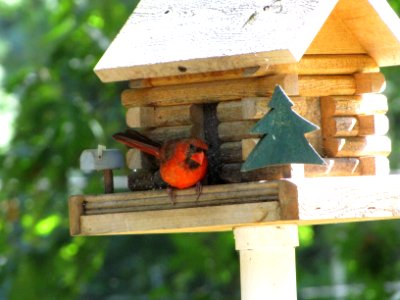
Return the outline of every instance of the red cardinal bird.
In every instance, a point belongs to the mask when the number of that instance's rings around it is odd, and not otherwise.
[[[138,132],[130,129],[124,132],[117,133],[113,135],[114,139],[130,147],[138,148],[140,150],[156,157],[160,162],[160,174],[162,179],[172,187],[183,189],[187,188],[199,183],[204,177],[207,171],[208,161],[205,152],[208,148],[207,144],[202,140],[194,138],[181,139],[168,141],[161,146],[157,143],[149,139]]]

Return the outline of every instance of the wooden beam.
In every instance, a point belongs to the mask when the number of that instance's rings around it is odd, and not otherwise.
[[[220,153],[220,158],[222,163],[241,163],[242,161],[242,142],[240,141],[236,141],[234,142],[226,142],[221,144],[219,149]]]
[[[81,227],[80,216],[83,215],[84,211],[84,205],[85,197],[83,196],[78,195],[76,196],[72,196],[70,197],[68,202],[69,208],[69,212],[70,234],[73,235],[77,235],[81,233]]]
[[[242,118],[246,120],[249,119],[261,119],[269,110],[268,105],[270,98],[252,97],[254,98],[242,98]],[[304,117],[308,119],[312,118],[312,115],[315,114],[315,110],[319,110],[319,99],[316,97],[305,97],[293,96],[289,98],[294,102],[293,110]]]
[[[385,76],[381,73],[357,73],[355,74],[354,74],[356,82],[356,90],[355,94],[374,93],[381,93],[385,90],[386,86]]]
[[[176,76],[149,78],[130,81],[129,88],[145,88],[159,86],[173,85],[215,81],[236,79],[250,77],[256,77],[269,75],[286,74],[313,75],[317,74],[324,75],[330,75],[349,74],[365,72],[378,72],[379,68],[373,59],[367,55],[361,54],[337,55],[331,55],[329,52],[324,55],[306,55],[297,63],[289,64],[265,65],[246,68],[241,68],[233,70],[220,71],[194,74],[185,74]],[[326,51],[329,51],[329,47],[324,46]]]
[[[323,137],[340,137],[357,136],[359,129],[359,123],[356,117],[332,117],[328,118],[324,118],[322,127]]]
[[[319,177],[348,176],[356,176],[363,175],[360,165],[360,159],[356,158],[324,158],[326,165],[304,165],[304,174],[306,178],[313,177]]]
[[[220,102],[217,106],[217,115],[220,122],[227,122],[245,120],[257,120],[261,118],[269,111],[268,104],[270,100],[270,97],[247,97],[237,101]],[[311,115],[315,109],[319,108],[319,99],[316,97],[308,97],[308,98],[296,96],[291,96],[290,99],[294,102],[293,110],[309,119],[306,115]]]
[[[337,117],[323,118],[323,122],[322,129],[324,137],[353,137],[357,136],[380,135],[384,135],[388,132],[389,126],[389,122],[388,118],[384,115],[362,115],[358,116],[341,116]]]
[[[280,84],[289,96],[296,95],[314,97],[337,95],[352,95],[366,93],[376,93],[382,90],[382,86],[384,83],[383,75],[379,73],[367,73],[356,75],[300,75],[297,81],[297,75],[276,75],[263,77],[229,80],[181,85],[164,86],[140,89],[131,89],[125,90],[122,94],[122,102],[125,107],[136,106],[144,106],[148,105],[159,106],[180,105],[184,104],[227,101],[232,100],[236,100],[248,97],[270,96],[276,84]]]
[[[292,95],[298,94],[297,81],[297,75],[275,75],[263,77],[217,81],[213,82],[195,83],[184,85],[163,86],[143,89],[131,89],[125,90],[122,94],[122,103],[125,107],[138,106],[145,106],[149,105],[156,106],[185,105],[184,104],[216,102],[234,100],[240,99],[244,97],[265,96],[272,95],[276,84],[280,84],[287,94]]]
[[[276,67],[266,64],[265,65],[255,66],[230,70],[219,71],[202,73],[184,74],[178,75],[176,76],[160,77],[132,80],[129,84],[129,88],[145,88],[150,87],[172,85],[185,84],[214,81],[227,80],[251,77],[256,77],[275,74],[284,72],[277,72]]]
[[[204,134],[203,130],[201,126],[191,125],[184,126],[161,127],[145,130],[144,134],[151,139],[158,142],[163,142],[169,140],[194,137],[203,138],[203,134]]]
[[[332,48],[326,44],[324,44],[326,51],[326,55],[304,55],[300,61],[294,65],[294,70],[289,69],[285,72],[279,68],[284,68],[284,66],[277,65],[270,68],[277,68],[279,72],[276,73],[296,73],[300,75],[341,75],[359,73],[379,72],[379,68],[375,61],[370,56],[361,54],[348,54],[332,55]]]
[[[81,226],[81,231],[80,235],[103,235],[136,234],[174,233],[191,232],[209,232],[228,231],[237,226],[251,224],[257,225],[263,222],[272,221],[279,219],[279,205],[277,201],[267,202],[243,204],[192,208],[148,211],[81,216],[80,220]]]
[[[388,156],[391,151],[391,141],[389,137],[383,136],[368,136],[364,137],[335,138],[326,138],[324,141],[324,146],[325,154],[329,157],[350,157],[373,156]]]
[[[217,104],[217,117],[220,122],[224,122],[239,121],[244,119],[242,115],[242,100],[238,100],[236,101],[227,101],[221,102]]]
[[[127,110],[126,115],[126,123],[129,127],[133,128],[150,127],[156,127],[155,120],[155,116],[154,107],[132,107]]]
[[[299,96],[309,96],[314,97],[318,96],[341,95],[351,95],[355,94],[356,90],[356,83],[354,77],[351,75],[303,75],[299,77]]]
[[[224,142],[240,141],[240,140],[248,138],[257,137],[257,135],[251,134],[250,131],[252,127],[256,124],[256,121],[250,120],[246,120],[248,121],[225,122],[219,124],[218,127],[218,134],[221,141]]]
[[[390,171],[390,167],[389,160],[387,157],[381,156],[371,156],[369,157],[361,157],[360,159],[360,163],[361,171],[362,175],[378,175],[380,176],[385,175],[389,175]]]
[[[389,120],[387,116],[383,115],[377,115],[379,114],[376,115],[365,115],[357,116],[357,119],[360,125],[359,124],[358,134],[359,136],[376,135],[386,135],[389,129]]]
[[[321,97],[321,111],[323,117],[342,116],[371,115],[378,114],[385,114],[388,110],[388,102],[386,96],[381,94],[362,94],[364,95],[344,96],[335,96]]]
[[[344,95],[351,95],[369,93],[379,93],[384,89],[385,83],[384,76],[380,73],[361,73],[363,74],[347,75],[303,75],[299,76],[299,96],[308,96],[315,97],[319,96]]]
[[[202,110],[201,106],[197,105],[180,105],[178,106],[156,107],[131,107],[127,109],[126,116],[126,122],[129,127],[135,128],[162,127],[188,125],[200,115],[202,114]]]

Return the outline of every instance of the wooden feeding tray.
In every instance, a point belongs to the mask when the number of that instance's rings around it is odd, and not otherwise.
[[[102,235],[192,232],[228,231],[240,226],[284,224],[320,224],[400,218],[400,175],[368,176],[290,179],[271,181],[205,186],[198,201],[195,189],[180,190],[176,192],[176,204],[172,204],[168,193],[164,190],[96,195],[79,195],[70,197],[69,202],[71,229],[71,235]]]

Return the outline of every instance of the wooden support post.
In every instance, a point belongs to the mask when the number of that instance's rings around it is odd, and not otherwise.
[[[298,245],[298,227],[295,225],[281,225],[277,226],[258,226],[238,227],[234,229],[235,245],[240,254],[241,300],[264,300],[268,299],[281,300],[290,300],[297,299],[296,284],[296,276],[295,249]]]
[[[277,83],[281,85],[288,95],[298,95],[298,78],[297,74],[281,74],[262,77],[227,80],[208,82],[194,83],[183,85],[160,86],[151,88],[137,89],[128,89],[124,91],[121,96],[122,103],[125,107],[142,106],[167,106],[191,104],[213,103],[224,101],[237,100],[245,97],[268,96],[272,94]],[[351,76],[352,80],[355,79]]]

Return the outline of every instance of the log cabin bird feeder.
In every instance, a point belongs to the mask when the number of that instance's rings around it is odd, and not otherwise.
[[[237,249],[240,253],[242,300],[275,299],[296,299],[295,248],[298,244],[297,226],[305,224],[320,224],[400,218],[400,176],[389,175],[388,157],[392,144],[388,136],[387,99],[383,93],[386,84],[379,67],[400,65],[400,20],[385,0],[276,0],[254,1],[142,0],[95,67],[95,73],[104,82],[128,81],[130,86],[121,94],[122,104],[126,109],[126,126],[137,129],[158,142],[173,138],[202,137],[209,145],[209,174],[198,201],[195,188],[176,191],[176,204],[172,205],[165,189],[154,189],[157,168],[149,157],[131,148],[126,154],[131,192],[97,195],[70,196],[70,227],[72,236],[224,231],[233,230]],[[277,84],[294,102],[293,111],[321,128],[304,136],[324,161],[323,165],[287,163],[241,172],[242,165],[261,138],[250,133],[251,129],[269,111],[268,103]]]

